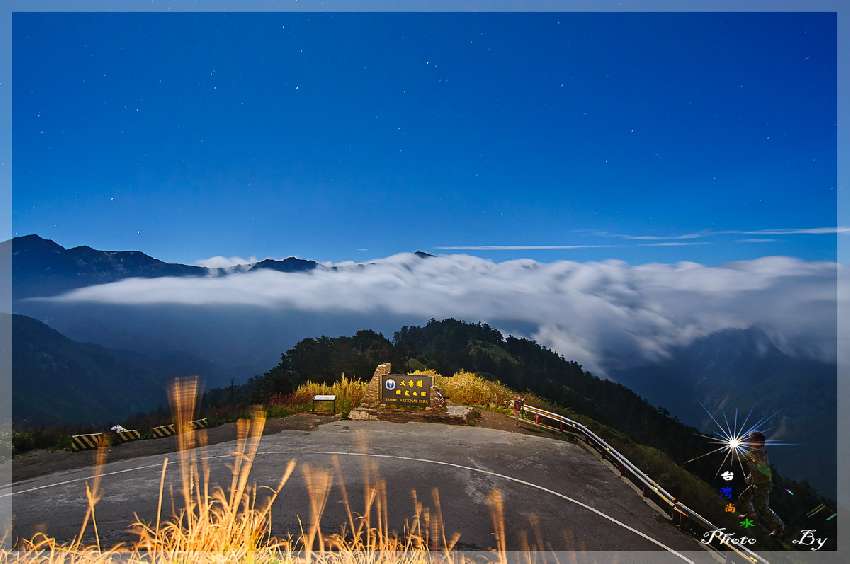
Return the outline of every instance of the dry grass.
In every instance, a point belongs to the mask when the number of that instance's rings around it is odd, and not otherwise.
[[[454,403],[466,405],[474,405],[492,409],[503,406],[515,396],[515,392],[511,390],[499,382],[485,379],[474,373],[461,370],[450,377],[437,376],[435,383],[441,390],[446,397]]]
[[[312,398],[316,395],[335,395],[337,399],[336,412],[345,416],[361,402],[366,393],[368,382],[350,379],[343,374],[340,379],[332,384],[325,384],[308,381],[300,385],[293,393],[286,396],[274,398],[269,402],[268,411],[270,416],[278,415],[276,408],[281,407],[287,412],[305,411],[310,409]]]
[[[508,402],[517,397],[517,392],[498,381],[487,379],[473,372],[461,370],[449,377],[443,376],[433,370],[416,371],[415,373],[435,375],[435,384],[452,403],[479,407],[495,411],[507,411]],[[550,403],[531,393],[523,393],[526,402],[545,409],[551,408]]]
[[[310,401],[314,395],[321,394],[332,394],[337,396],[338,401],[341,400],[356,405],[360,402],[365,395],[368,382],[359,380],[352,380],[343,374],[340,379],[332,384],[325,384],[308,381],[300,385],[293,394],[295,401],[300,403]]]
[[[423,563],[438,555],[452,562],[464,560],[454,549],[461,535],[448,535],[442,517],[439,493],[433,489],[430,508],[412,492],[413,511],[400,534],[389,526],[387,486],[367,459],[364,465],[364,486],[362,506],[355,508],[350,498],[339,460],[332,458],[332,468],[319,468],[304,464],[301,468],[309,494],[309,515],[302,516],[301,529],[278,537],[272,533],[272,506],[296,470],[296,460],[289,460],[275,488],[261,488],[248,482],[262,435],[266,415],[258,408],[249,419],[239,420],[229,487],[212,486],[209,466],[194,447],[205,447],[205,431],[193,431],[189,423],[193,416],[198,388],[196,379],[177,381],[169,393],[178,428],[178,491],[176,495],[166,484],[170,469],[167,458],[163,462],[160,475],[156,517],[150,522],[137,517],[131,528],[133,542],[106,548],[101,545],[95,510],[103,493],[99,477],[85,484],[87,511],[78,535],[70,542],[64,544],[42,533],[21,542],[17,552],[0,550],[0,562],[39,562],[62,563],[91,562],[302,562],[361,564],[398,562]],[[326,534],[320,526],[334,484],[339,488],[347,520],[337,532]],[[496,541],[495,559],[504,561],[505,531],[500,493],[494,492],[491,505]],[[360,393],[358,384],[346,380],[328,388],[308,387],[311,393],[318,389],[352,397]],[[98,466],[104,465],[105,449],[98,452]],[[163,505],[171,506],[170,516],[162,519]]]
[[[477,406],[493,410],[500,410],[505,408],[508,402],[516,396],[515,392],[500,382],[487,379],[473,372],[462,370],[449,377],[444,376],[431,369],[413,371],[409,374],[433,375],[435,384],[447,398],[456,404]],[[313,395],[332,394],[337,396],[337,412],[345,416],[363,400],[369,382],[349,379],[343,374],[340,380],[332,384],[325,384],[308,381],[302,384],[291,394],[273,399],[269,403],[269,416],[275,416],[275,406],[283,407],[291,411],[309,410]],[[534,401],[535,405],[544,406],[549,403],[533,395],[525,394],[527,401]]]

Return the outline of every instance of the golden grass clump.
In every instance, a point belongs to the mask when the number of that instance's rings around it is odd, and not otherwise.
[[[437,375],[435,383],[446,397],[456,404],[482,406],[490,409],[503,408],[514,397],[516,393],[498,381],[488,380],[475,373],[462,370],[449,377]]]
[[[287,531],[282,537],[272,534],[272,507],[296,469],[296,460],[290,460],[285,466],[276,487],[261,487],[248,483],[262,436],[266,416],[261,409],[255,409],[250,419],[240,419],[237,424],[237,441],[233,452],[229,485],[212,485],[207,460],[202,454],[206,443],[205,431],[191,429],[198,389],[196,378],[176,381],[169,392],[178,430],[178,493],[166,487],[170,466],[168,458],[164,459],[160,472],[157,512],[152,520],[144,520],[137,515],[129,530],[135,541],[102,548],[96,517],[96,507],[102,496],[102,483],[97,477],[85,485],[87,509],[80,531],[71,542],[62,543],[42,532],[18,543],[17,551],[0,549],[0,562],[47,562],[51,563],[106,562],[275,562],[367,564],[376,563],[426,563],[436,555],[448,561],[462,561],[463,557],[454,550],[460,534],[447,535],[437,490],[432,491],[433,508],[428,508],[412,490],[413,514],[405,523],[401,535],[389,527],[387,484],[378,475],[373,462],[364,457],[363,472],[363,506],[355,509],[350,499],[341,465],[336,457],[331,457],[332,469],[303,464],[301,468],[308,492],[309,514],[300,518],[300,531]],[[338,532],[326,534],[320,526],[333,486],[339,489],[346,518]],[[504,525],[501,501],[492,505],[493,522],[496,529],[498,560],[504,560]],[[97,476],[105,462],[105,449],[100,449],[97,458]],[[345,380],[337,390],[357,391],[358,386]],[[163,505],[171,506],[170,516],[163,518]],[[494,491],[493,500],[501,500],[501,495]]]
[[[289,400],[292,404],[301,405],[310,403],[314,395],[324,395],[331,394],[337,396],[337,412],[347,415],[350,410],[360,404],[366,393],[368,382],[348,378],[344,373],[340,379],[332,384],[319,383],[308,381],[302,384],[294,391]]]

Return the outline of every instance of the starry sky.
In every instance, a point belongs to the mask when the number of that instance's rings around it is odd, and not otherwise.
[[[836,22],[833,14],[15,14],[13,18],[13,230],[17,236],[35,232],[67,246],[85,244],[104,249],[137,249],[166,260],[192,262],[214,255],[364,260],[403,251],[464,252],[498,260],[527,257],[543,261],[620,259],[631,263],[689,261],[716,264],[774,254],[833,261],[836,236]]]

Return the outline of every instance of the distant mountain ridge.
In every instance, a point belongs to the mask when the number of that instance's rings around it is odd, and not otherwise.
[[[4,251],[11,249],[12,265],[13,300],[35,297],[53,296],[76,288],[113,282],[127,278],[144,278],[206,276],[222,273],[220,269],[165,262],[138,251],[105,251],[86,246],[66,248],[51,240],[32,234],[8,240],[0,244]],[[240,271],[274,270],[280,272],[307,272],[316,269],[320,265],[315,261],[289,257],[282,260],[268,259],[234,269]]]
[[[67,248],[51,240],[35,235],[27,235],[0,243],[0,252],[10,253],[12,263],[12,313],[23,314],[46,323],[71,339],[99,344],[108,348],[161,354],[184,353],[209,362],[214,368],[209,378],[211,385],[225,385],[231,381],[240,382],[267,369],[277,359],[280,350],[302,338],[304,330],[319,331],[316,325],[344,327],[347,332],[365,326],[381,327],[371,318],[368,322],[362,315],[289,312],[285,314],[253,307],[189,307],[167,304],[136,307],[130,305],[29,299],[57,296],[75,289],[133,278],[239,276],[261,272],[304,273],[333,270],[337,267],[302,258],[268,259],[229,268],[216,268],[165,262],[138,251],[105,251],[86,246]],[[427,253],[417,253],[418,258],[427,259]],[[359,267],[368,268],[369,264],[360,262]]]
[[[289,257],[282,260],[267,259],[257,262],[250,267],[250,271],[266,269],[289,273],[294,272],[303,272],[315,270],[319,265],[316,261],[301,259],[294,257]]]
[[[37,235],[28,235],[3,242],[2,246],[11,246],[13,293],[14,300],[30,297],[55,295],[75,288],[111,282],[130,277],[199,276],[208,274],[205,268],[164,262],[138,251],[99,251],[87,246],[80,246],[67,249],[51,240],[42,238]]]

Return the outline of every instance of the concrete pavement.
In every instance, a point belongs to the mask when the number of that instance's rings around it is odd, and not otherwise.
[[[523,535],[532,542],[539,536],[548,550],[624,551],[654,551],[652,561],[708,558],[696,541],[672,526],[601,460],[580,446],[566,441],[492,429],[444,424],[335,421],[310,431],[288,430],[263,437],[251,479],[261,486],[275,486],[290,458],[300,465],[273,508],[273,532],[299,531],[299,517],[306,522],[309,510],[303,465],[332,469],[336,458],[355,511],[362,510],[365,465],[387,483],[391,529],[402,530],[405,518],[413,514],[412,491],[428,506],[433,506],[431,492],[435,487],[439,492],[447,533],[460,532],[460,547],[471,550],[488,549],[495,546],[488,495],[496,488],[503,493],[509,550],[524,548]],[[65,541],[77,533],[85,511],[84,480],[94,472],[93,467],[58,472],[15,483],[11,489],[0,491],[0,501],[13,500],[14,538],[28,537],[40,529]],[[101,469],[103,498],[96,510],[102,544],[133,540],[126,530],[135,513],[146,520],[154,520],[162,459],[166,456],[175,464],[178,458],[174,453],[110,462]],[[208,459],[213,483],[228,487],[234,442],[223,442],[199,450],[198,455]],[[346,520],[336,476],[322,522],[324,532],[337,530]],[[178,465],[171,463],[167,481],[179,492]]]

